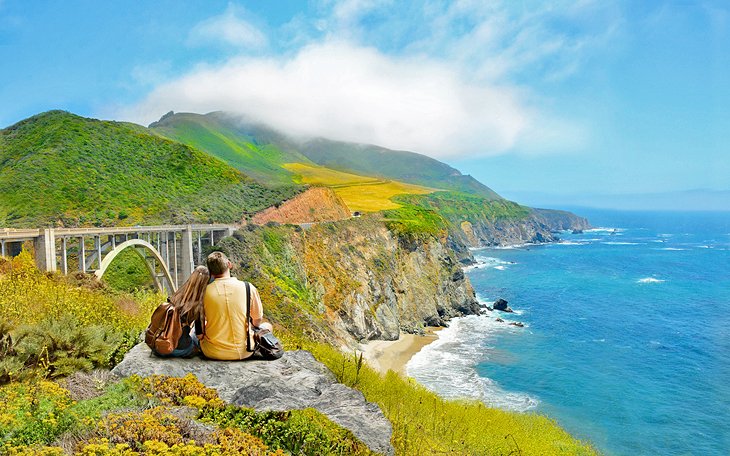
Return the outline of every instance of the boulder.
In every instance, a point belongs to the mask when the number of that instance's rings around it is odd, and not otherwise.
[[[252,408],[258,411],[270,410],[281,411],[296,409],[315,408],[336,423],[349,430],[373,451],[393,456],[394,450],[390,443],[393,428],[377,405],[366,401],[362,393],[337,382],[333,374],[309,352],[304,350],[286,352],[281,359],[273,361],[250,360],[235,362],[194,358],[190,359],[170,358],[164,359],[153,356],[146,344],[142,343],[134,347],[112,371],[116,376],[125,377],[135,374],[144,377],[157,374],[179,377],[192,373],[206,386],[216,389],[222,400],[233,404]]]
[[[498,317],[494,320],[497,322],[503,323],[505,321],[501,318]]]
[[[493,309],[505,312],[509,312],[510,313],[514,311],[508,306],[508,301],[505,300],[501,298],[498,298],[493,304]]]
[[[519,327],[524,327],[524,324],[520,322],[511,322],[508,324],[514,326]]]

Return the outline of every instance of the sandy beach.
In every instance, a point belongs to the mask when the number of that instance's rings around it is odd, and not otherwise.
[[[370,341],[366,344],[361,344],[361,349],[363,353],[363,357],[371,367],[382,373],[387,373],[388,370],[392,370],[402,375],[406,376],[405,367],[410,358],[424,347],[438,338],[436,332],[443,328],[437,327],[428,327],[424,336],[409,334],[402,334],[398,340],[394,341],[388,341],[376,340]]]

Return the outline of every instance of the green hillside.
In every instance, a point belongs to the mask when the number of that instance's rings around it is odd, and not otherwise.
[[[286,163],[311,163],[311,161],[295,150],[281,146],[285,139],[273,131],[251,125],[247,127],[223,113],[212,113],[205,115],[186,113],[169,113],[156,122],[150,125],[150,129],[168,138],[190,145],[218,158],[262,183],[274,186],[291,184],[296,176],[281,166]]]
[[[302,144],[300,149],[303,155],[319,165],[343,171],[358,173],[383,178],[394,179],[419,185],[477,195],[490,199],[502,199],[497,193],[469,175],[464,175],[454,168],[435,159],[413,152],[392,150],[376,146],[342,142],[323,139],[315,139]]]
[[[235,222],[245,214],[255,212],[292,196],[296,191],[294,185],[270,190],[219,160],[188,146],[161,137],[138,125],[89,119],[61,111],[51,111],[31,117],[0,131],[0,226],[13,227],[108,225],[203,222]]]
[[[149,127],[160,134],[208,152],[263,183],[279,184],[292,182],[295,176],[281,166],[287,163],[315,164],[336,170],[388,180],[395,180],[417,185],[478,195],[491,200],[501,198],[498,194],[472,177],[461,173],[450,166],[432,158],[413,152],[397,151],[375,146],[320,139],[299,141],[260,124],[249,122],[222,112],[215,112],[204,115],[183,113],[169,113]]]

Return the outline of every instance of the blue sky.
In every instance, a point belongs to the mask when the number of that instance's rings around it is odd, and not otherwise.
[[[0,125],[6,126],[38,112],[61,108],[86,116],[149,123],[169,110],[203,112],[223,109],[254,117],[300,136],[323,136],[417,151],[439,158],[476,177],[503,194],[528,203],[584,201],[586,195],[662,193],[701,189],[730,192],[730,7],[726,1],[433,1],[411,2],[376,0],[325,1],[178,1],[130,2],[0,0],[0,105]]]

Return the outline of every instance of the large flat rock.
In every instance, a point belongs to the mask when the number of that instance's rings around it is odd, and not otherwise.
[[[135,374],[143,377],[156,374],[179,377],[192,373],[205,385],[216,389],[221,399],[230,403],[252,408],[259,411],[270,410],[282,411],[295,409],[314,408],[327,416],[334,422],[348,429],[374,451],[389,455],[395,454],[390,442],[392,427],[377,405],[366,401],[362,393],[337,382],[333,374],[308,351],[287,351],[281,359],[274,361],[249,360],[243,361],[215,361],[201,358],[185,359],[176,358],[162,359],[154,356],[143,342],[132,349],[112,372],[121,377],[127,377]]]

